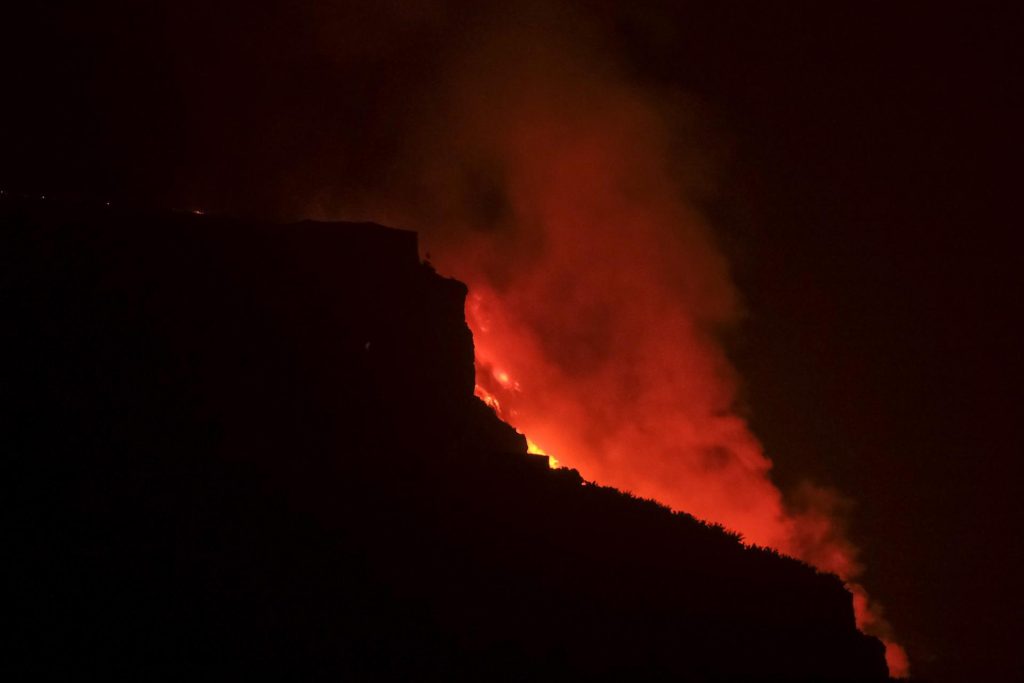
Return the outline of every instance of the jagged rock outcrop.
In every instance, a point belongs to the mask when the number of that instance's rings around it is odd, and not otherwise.
[[[575,471],[540,468],[525,453],[525,440],[473,396],[473,341],[462,314],[466,288],[419,262],[415,234],[367,224],[266,224],[173,213],[131,212],[82,204],[0,201],[0,304],[5,324],[0,387],[12,507],[16,637],[9,650],[41,677],[114,678],[275,676],[288,679],[447,680],[885,680],[882,646],[855,630],[850,596],[837,579],[770,552],[744,548],[723,531],[618,492],[583,482]]]

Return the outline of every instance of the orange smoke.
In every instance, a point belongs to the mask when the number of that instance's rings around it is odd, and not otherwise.
[[[855,546],[844,536],[833,493],[808,485],[786,499],[769,477],[772,464],[736,407],[737,377],[718,340],[720,331],[739,320],[742,309],[726,263],[697,204],[709,187],[709,143],[685,97],[635,85],[609,61],[597,38],[567,47],[560,17],[538,14],[502,18],[463,45],[451,80],[435,95],[439,105],[425,111],[423,128],[402,167],[413,175],[405,184],[399,176],[373,217],[419,229],[438,269],[468,283],[471,292],[466,311],[476,346],[478,394],[536,445],[588,479],[627,490],[740,532],[747,543],[769,546],[841,576],[853,591],[858,626],[886,640],[890,671],[899,677],[907,673],[906,656],[890,638],[889,628],[856,579],[861,572]],[[588,35],[589,27],[575,22],[571,35]]]

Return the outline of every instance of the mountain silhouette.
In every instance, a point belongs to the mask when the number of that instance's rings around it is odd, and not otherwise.
[[[585,481],[573,469],[550,470],[546,458],[526,454],[526,440],[474,396],[474,344],[463,315],[466,287],[420,262],[416,234],[365,223],[268,223],[62,200],[0,200],[0,299],[4,321],[0,392],[11,517],[7,557],[13,571],[8,664],[37,678],[113,679],[274,677],[278,679],[508,681],[887,680],[883,647],[855,628],[851,596],[838,579],[769,550],[744,547],[735,535],[658,504]]]

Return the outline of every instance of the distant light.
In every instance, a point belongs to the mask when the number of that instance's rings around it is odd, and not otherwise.
[[[200,209],[194,209],[193,208],[192,213],[196,215],[203,215],[205,214],[204,210]]]

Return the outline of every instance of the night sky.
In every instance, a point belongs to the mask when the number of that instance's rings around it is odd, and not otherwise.
[[[908,651],[914,675],[931,680],[1021,680],[1024,670],[1019,644],[1022,627],[1021,420],[1017,326],[1020,254],[1016,249],[1019,118],[1009,16],[971,4],[949,9],[869,6],[863,3],[581,2],[553,20],[572,42],[596,35],[630,82],[682,94],[704,147],[701,168],[715,178],[697,194],[742,297],[744,318],[724,339],[741,379],[741,408],[774,461],[773,479],[786,490],[809,478],[840,491],[849,501],[845,516],[866,568],[864,579]],[[4,97],[0,188],[12,193],[63,194],[149,206],[278,218],[334,216],[345,205],[365,215],[371,197],[410,191],[407,137],[425,135],[420,122],[435,103],[441,71],[494,16],[474,3],[382,2],[376,10],[330,2],[268,3],[256,11],[244,3],[97,3],[10,14],[3,25]]]

